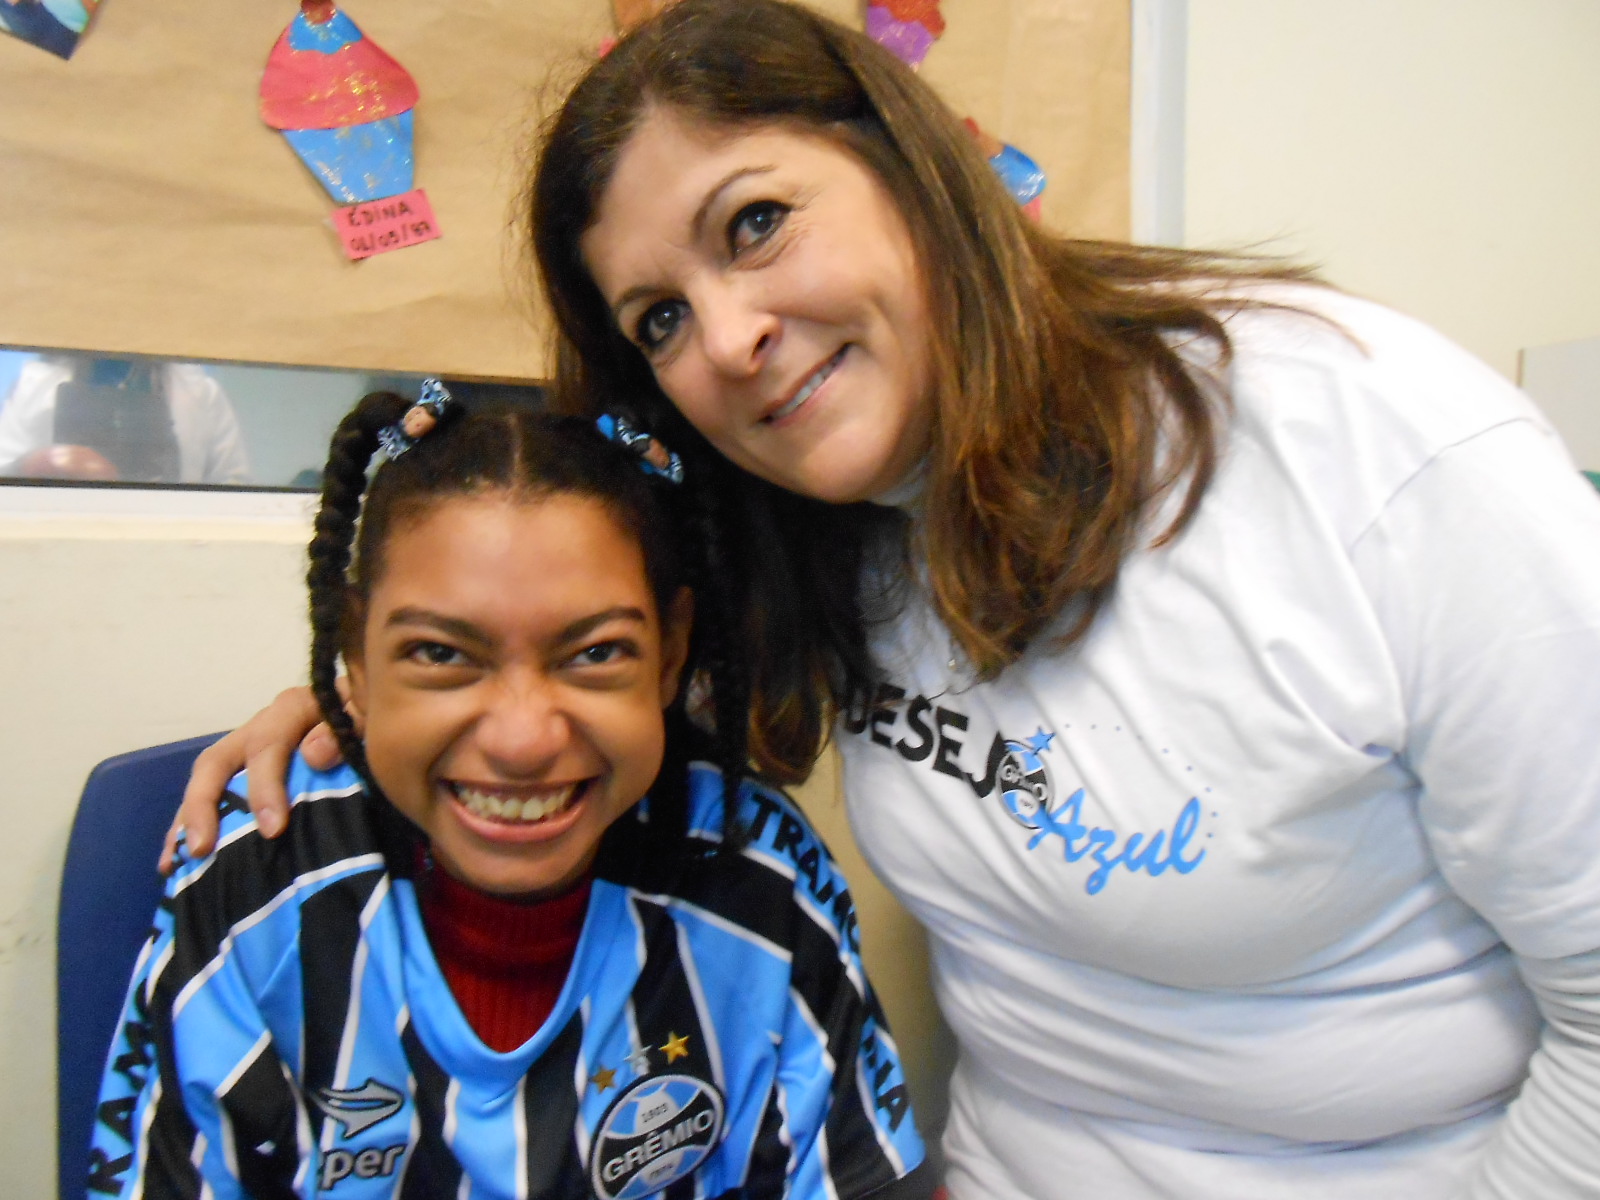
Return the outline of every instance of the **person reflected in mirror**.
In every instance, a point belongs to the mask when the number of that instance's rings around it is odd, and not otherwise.
[[[0,475],[19,478],[166,483],[244,484],[252,481],[249,459],[234,407],[221,385],[198,364],[47,354],[24,366],[0,415]]]

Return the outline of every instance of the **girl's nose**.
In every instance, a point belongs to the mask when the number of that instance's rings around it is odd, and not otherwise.
[[[568,715],[559,702],[559,690],[541,678],[507,679],[492,689],[474,729],[474,739],[479,749],[491,765],[511,778],[536,775],[548,768],[572,740],[572,728]]]
[[[699,335],[706,357],[716,370],[730,377],[747,377],[758,372],[778,339],[781,322],[772,311],[737,284],[710,289],[696,300],[694,309]]]

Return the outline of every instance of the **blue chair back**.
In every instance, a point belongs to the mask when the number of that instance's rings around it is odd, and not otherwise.
[[[57,950],[58,1175],[60,1200],[86,1200],[90,1141],[100,1081],[134,964],[147,935],[164,886],[155,865],[163,840],[175,814],[193,761],[202,749],[222,735],[212,734],[116,756],[98,765],[90,775],[78,807],[67,850],[60,897]]]

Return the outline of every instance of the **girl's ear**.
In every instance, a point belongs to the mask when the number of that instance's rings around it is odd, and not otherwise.
[[[336,680],[345,711],[351,718],[358,735],[364,737],[365,731],[364,722],[367,694],[367,678],[361,650],[365,627],[366,610],[364,603],[352,594],[347,593],[341,631],[344,648],[339,655],[345,671]]]
[[[338,679],[339,689],[344,700],[344,708],[351,718],[358,736],[365,736],[364,718],[367,692],[367,680],[363,659],[358,655],[345,655],[346,674]]]
[[[689,588],[682,587],[662,616],[660,698],[663,709],[671,705],[678,693],[683,669],[687,660],[693,620],[694,602],[693,594]]]

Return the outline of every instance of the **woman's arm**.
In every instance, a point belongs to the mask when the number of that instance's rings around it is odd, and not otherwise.
[[[218,803],[232,778],[241,770],[249,768],[247,801],[262,834],[275,838],[286,825],[289,804],[284,784],[289,761],[297,745],[309,764],[318,769],[329,769],[342,759],[332,731],[321,721],[320,708],[308,687],[294,687],[281,692],[267,708],[202,752],[194,764],[179,811],[169,832],[159,862],[163,874],[172,871],[178,835],[184,835],[190,854],[197,858],[208,855],[215,846],[218,823]]]
[[[1592,1196],[1600,1189],[1600,1164],[1597,1160],[1596,1114],[1600,1114],[1600,951],[1553,960],[1518,959],[1522,972],[1534,994],[1546,1023],[1541,1043],[1530,1064],[1530,1080],[1489,1143],[1469,1194],[1471,1200],[1524,1200],[1529,1197]]]
[[[1573,1200],[1600,1195],[1600,852],[1600,740],[1600,505],[1587,484],[1534,424],[1516,421],[1446,449],[1416,475],[1363,535],[1353,552],[1405,687],[1409,731],[1404,756],[1423,785],[1417,808],[1442,873],[1454,890],[1492,925],[1511,949],[1545,1019],[1539,1047],[1530,1062],[1528,1077],[1463,1190],[1474,1200]]]

